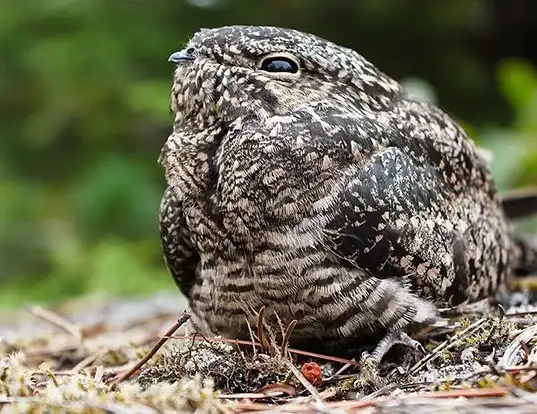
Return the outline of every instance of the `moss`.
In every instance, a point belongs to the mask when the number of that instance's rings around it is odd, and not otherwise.
[[[225,411],[217,398],[212,381],[197,375],[180,378],[173,382],[163,382],[144,387],[136,383],[121,383],[115,391],[98,376],[90,376],[83,373],[56,377],[48,367],[42,365],[41,370],[48,379],[44,386],[38,386],[35,375],[24,363],[24,358],[21,352],[0,358],[0,396],[11,403],[16,412],[26,413],[45,412],[57,408],[68,409],[69,411],[104,412],[119,404],[126,408],[144,405],[159,411],[167,411],[217,413]]]
[[[483,326],[473,334],[463,338],[460,341],[451,351],[453,353],[459,353],[468,348],[473,347],[483,354],[489,354],[494,350],[497,352],[502,352],[507,346],[512,338],[512,333],[515,332],[518,327],[516,324],[504,318],[495,316],[491,316]],[[462,326],[460,330],[464,329]]]
[[[30,396],[34,394],[35,382],[30,371],[23,365],[24,357],[22,353],[14,353],[0,359],[0,396],[5,396],[9,397],[18,396]]]
[[[252,392],[268,384],[285,382],[290,378],[289,371],[279,356],[273,357],[261,354],[252,355],[251,351],[245,352],[232,345],[225,343],[211,343],[205,342],[193,343],[188,341],[174,342],[154,364],[146,366],[138,378],[138,383],[145,386],[163,381],[173,381],[184,376],[191,377],[199,373],[203,378],[210,378],[217,389],[227,392]]]

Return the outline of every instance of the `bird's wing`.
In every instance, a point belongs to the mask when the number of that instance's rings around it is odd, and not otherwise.
[[[342,190],[338,192],[335,202],[336,208],[326,229],[326,237],[329,245],[335,255],[352,265],[367,270],[379,278],[391,278],[405,275],[416,291],[424,292],[423,281],[427,278],[429,282],[425,294],[438,297],[453,297],[464,300],[470,281],[470,273],[465,254],[473,229],[469,228],[462,234],[465,223],[464,208],[459,208],[451,198],[446,184],[435,169],[426,163],[421,164],[397,147],[388,147],[374,156],[346,180]]]
[[[160,233],[165,262],[174,280],[180,289],[182,293],[188,297],[196,276],[196,271],[199,261],[199,256],[193,247],[190,237],[190,233],[185,220],[181,204],[175,195],[171,187],[168,187],[163,195],[160,208],[159,221]]]

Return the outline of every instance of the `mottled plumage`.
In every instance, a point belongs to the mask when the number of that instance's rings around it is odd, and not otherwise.
[[[195,323],[204,331],[231,337],[249,337],[244,312],[266,306],[267,317],[277,314],[284,323],[297,319],[292,341],[328,340],[390,334],[436,320],[438,306],[455,305],[494,295],[515,267],[521,267],[521,249],[513,240],[512,232],[495,189],[487,163],[460,126],[440,109],[407,96],[400,85],[355,52],[309,34],[282,28],[236,26],[202,30],[195,35],[184,50],[169,57],[176,65],[171,98],[174,126],[160,157],[169,186],[163,198],[160,221],[165,258],[172,275],[190,302]]]

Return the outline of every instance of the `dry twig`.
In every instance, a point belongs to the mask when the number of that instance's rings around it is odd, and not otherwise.
[[[175,332],[190,319],[191,315],[189,311],[185,310],[175,324],[167,331],[165,335],[161,337],[151,350],[137,363],[129,370],[114,381],[111,385],[112,389],[116,388],[118,384],[128,379],[155,355],[156,353]]]
[[[36,306],[31,306],[28,310],[35,316],[48,322],[58,327],[71,335],[76,339],[79,344],[82,343],[83,337],[82,333],[79,327],[69,321],[63,317],[55,313],[40,306],[34,305]]]
[[[291,336],[293,330],[297,323],[297,320],[292,320],[289,324],[283,336],[282,340],[281,349],[281,353],[282,357],[287,357],[287,355],[289,340]]]
[[[421,370],[428,363],[434,360],[439,357],[441,352],[449,349],[453,347],[458,344],[460,340],[473,333],[479,329],[487,320],[487,317],[483,317],[455,335],[454,337],[450,338],[439,345],[429,354],[424,357],[409,370],[409,374],[414,374]]]
[[[356,362],[356,361],[338,357],[296,349],[297,348],[287,348],[288,351],[295,354],[308,357],[345,364],[349,364],[360,368],[360,363]],[[209,337],[204,339],[210,342],[220,342],[250,346],[262,348],[262,346],[259,342],[242,340],[225,338]],[[199,341],[203,339],[199,338],[195,338],[189,335],[172,335],[168,337],[172,339],[187,340],[193,340]]]

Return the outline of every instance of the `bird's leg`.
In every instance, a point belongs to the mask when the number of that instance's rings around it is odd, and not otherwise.
[[[400,330],[396,330],[389,332],[382,338],[373,351],[369,359],[379,363],[393,346],[397,344],[401,344],[412,348],[415,350],[419,350],[425,352],[421,344],[417,341],[412,339],[404,332]]]
[[[392,347],[397,344],[401,344],[413,348],[414,350],[418,349],[425,352],[421,344],[417,341],[412,339],[404,332],[400,330],[394,330],[388,332],[380,341],[370,355],[366,353],[362,354],[360,374],[353,384],[357,388],[362,388],[368,384],[373,385],[377,390],[387,385],[386,384],[387,378],[380,375],[379,368],[380,362]]]

